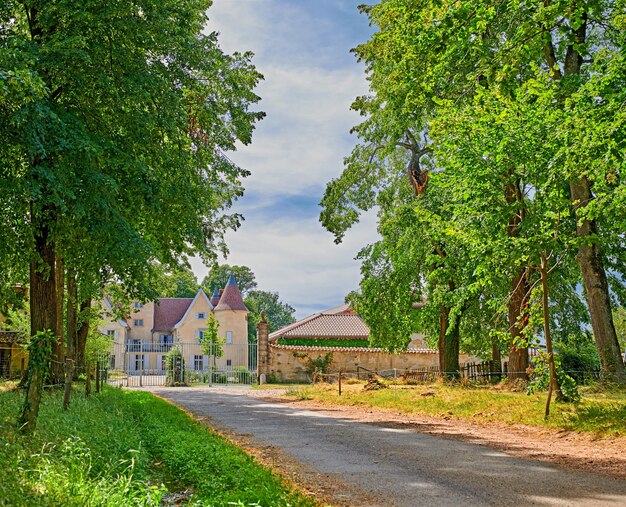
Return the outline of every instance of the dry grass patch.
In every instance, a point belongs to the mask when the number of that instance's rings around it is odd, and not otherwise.
[[[487,423],[495,421],[510,424],[522,424],[564,430],[593,433],[599,436],[626,436],[626,388],[601,389],[595,388],[581,388],[582,400],[575,404],[554,404],[550,419],[544,422],[543,411],[546,400],[546,393],[528,395],[523,392],[509,390],[506,384],[497,385],[471,386],[452,385],[438,382],[415,385],[391,385],[386,389],[371,391],[364,390],[364,383],[343,383],[341,397],[337,385],[323,384],[308,386],[293,387],[285,394],[301,400],[314,400],[323,404],[331,404],[370,407],[416,415],[427,415],[446,419],[455,418]]]

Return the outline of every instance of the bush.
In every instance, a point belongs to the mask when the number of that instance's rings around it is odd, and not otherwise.
[[[243,366],[236,366],[234,370],[233,378],[234,382],[248,384],[251,376],[253,374],[249,371],[247,367]]]
[[[189,383],[188,373],[185,370],[185,362],[181,348],[177,346],[172,348],[166,357],[166,384],[171,386],[178,385],[185,385]]]
[[[585,343],[574,346],[558,343],[558,354],[563,370],[575,380],[577,384],[581,385],[597,378],[600,367],[600,363],[596,346],[592,343]]]
[[[550,372],[547,353],[542,352],[533,359],[533,369],[530,375],[530,382],[527,391],[529,395],[538,391],[544,391],[548,390],[550,382]],[[560,356],[554,354],[554,359],[556,370],[557,380],[560,386],[563,397],[561,401],[570,402],[576,402],[580,400],[580,395],[578,391],[576,381],[563,370]]]

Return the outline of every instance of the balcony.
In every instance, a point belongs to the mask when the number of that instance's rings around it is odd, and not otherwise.
[[[144,344],[136,343],[126,344],[126,352],[146,353],[155,352],[164,353],[168,353],[172,349],[173,345],[172,343],[148,343]]]

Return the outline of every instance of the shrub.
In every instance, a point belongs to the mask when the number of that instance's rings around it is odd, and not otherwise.
[[[550,381],[550,375],[548,359],[548,353],[542,352],[533,359],[533,369],[530,378],[530,382],[527,391],[529,395],[538,391],[544,391],[548,390]],[[578,391],[576,381],[563,370],[560,356],[554,354],[554,359],[556,370],[557,380],[560,386],[563,397],[561,401],[572,402],[580,401],[580,395]]]
[[[185,371],[185,361],[181,348],[177,346],[172,348],[166,357],[166,384],[171,386],[176,385],[185,385],[189,383],[188,375]]]

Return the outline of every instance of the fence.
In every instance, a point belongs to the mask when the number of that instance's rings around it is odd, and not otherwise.
[[[110,351],[99,355],[100,374],[110,385],[129,387],[176,385],[189,385],[195,383],[228,385],[233,384],[254,384],[257,379],[257,344],[211,344],[203,351],[199,344],[189,343],[172,344],[138,343],[123,344],[115,343]]]
[[[486,361],[482,362],[476,362],[466,363],[460,367],[460,371],[461,377],[471,380],[484,381],[500,381],[505,373],[507,364],[506,361],[504,369],[497,361]]]

